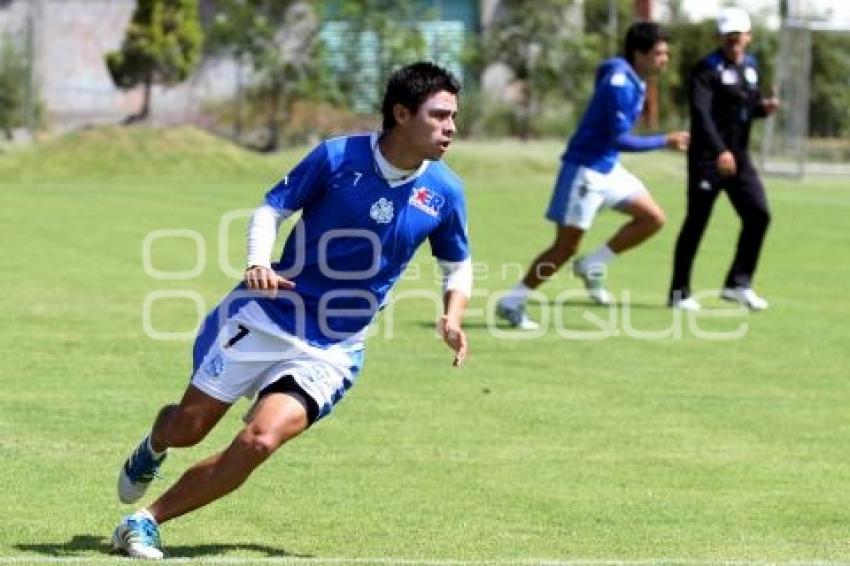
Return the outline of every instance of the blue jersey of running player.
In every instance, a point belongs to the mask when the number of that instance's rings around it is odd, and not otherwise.
[[[288,237],[279,263],[273,266],[281,275],[295,283],[295,289],[275,299],[261,299],[257,302],[283,330],[320,347],[345,341],[365,329],[382,305],[391,287],[398,279],[419,246],[427,237],[434,257],[443,260],[457,262],[469,258],[465,204],[461,180],[441,161],[427,162],[405,182],[391,185],[381,174],[374,157],[376,135],[363,134],[333,139],[320,144],[283,179],[266,194],[266,203],[283,212],[301,211],[301,217]]]
[[[616,165],[620,149],[639,151],[663,146],[663,140],[656,136],[639,141],[636,147],[628,143],[636,141],[634,137],[624,140],[640,115],[644,104],[646,88],[645,84],[625,59],[619,57],[606,60],[597,68],[595,82],[594,92],[581,120],[577,130],[570,140],[566,151],[563,156],[563,160],[580,164],[602,173],[608,173]]]

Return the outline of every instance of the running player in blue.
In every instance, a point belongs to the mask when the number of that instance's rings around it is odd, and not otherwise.
[[[525,314],[525,304],[530,294],[559,270],[577,251],[583,235],[590,227],[597,212],[605,208],[613,208],[632,217],[610,240],[588,255],[575,261],[572,269],[584,282],[591,298],[599,304],[610,304],[611,297],[603,285],[605,266],[619,254],[640,244],[659,230],[665,221],[664,213],[641,182],[619,163],[619,151],[637,152],[667,148],[685,151],[689,134],[680,130],[663,135],[639,136],[630,132],[641,113],[645,101],[646,80],[656,76],[666,68],[669,59],[668,36],[657,23],[639,22],[628,28],[625,40],[625,57],[606,60],[597,68],[594,92],[577,130],[568,144],[546,216],[556,226],[555,241],[535,259],[524,278],[499,301],[496,313],[514,327],[531,330],[539,326]]]
[[[400,69],[389,80],[383,103],[383,132],[337,138],[320,144],[269,192],[251,219],[248,236],[248,263],[243,282],[210,313],[195,340],[192,378],[180,402],[161,408],[151,430],[119,470],[118,497],[129,504],[142,498],[170,448],[197,445],[241,396],[254,399],[243,428],[227,448],[189,468],[182,477],[153,502],[123,519],[113,532],[113,548],[134,558],[161,559],[160,524],[214,501],[239,487],[255,469],[281,446],[327,415],[353,385],[363,363],[364,338],[369,325],[420,244],[427,240],[444,273],[444,313],[438,324],[445,342],[454,352],[454,366],[461,366],[468,348],[461,322],[472,287],[472,269],[466,229],[466,214],[462,183],[440,159],[453,141],[460,85],[450,73],[431,63],[419,62]],[[279,264],[271,264],[272,250],[280,222],[298,210],[302,215],[287,239]]]

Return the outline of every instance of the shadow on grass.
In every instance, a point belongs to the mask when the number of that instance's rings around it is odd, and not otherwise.
[[[604,312],[610,309],[619,311],[626,309],[666,311],[673,312],[664,302],[650,303],[643,302],[615,303],[608,305],[601,305],[589,300],[571,300],[561,301],[551,300],[540,303],[530,303],[529,314],[533,317],[541,304],[551,307],[565,307],[571,310],[566,311],[571,314],[577,311],[572,308],[579,308],[590,311]],[[477,329],[485,329],[493,325],[486,320],[465,319],[464,328]],[[416,325],[420,327],[431,328],[436,328],[436,321],[419,321]],[[509,326],[499,318],[491,316],[496,322],[496,326],[500,328]]]
[[[198,558],[208,556],[218,556],[227,553],[239,551],[246,551],[254,553],[262,554],[266,557],[283,557],[306,558],[314,558],[313,555],[291,552],[284,549],[259,544],[247,543],[236,543],[232,544],[220,543],[212,544],[188,545],[171,546],[167,544],[164,548],[167,558]]]
[[[242,551],[261,554],[267,557],[280,557],[313,558],[312,555],[290,552],[284,549],[259,544],[245,543],[217,543],[211,544],[166,546],[164,549],[168,558],[196,558],[208,556],[219,556],[226,553]],[[108,555],[113,554],[109,537],[90,535],[74,535],[69,541],[62,543],[20,544],[14,545],[18,550],[36,553],[53,557],[69,557],[80,556],[93,552]]]
[[[627,303],[623,303],[615,302],[610,305],[601,305],[589,299],[585,300],[577,299],[568,299],[570,300],[559,301],[553,300],[545,301],[542,303],[551,306],[576,307],[588,308],[592,310],[606,310],[610,308],[621,309],[626,308],[630,308],[651,310],[668,309],[665,303],[660,301],[656,303],[651,303],[631,301]]]
[[[552,307],[580,307],[583,311],[606,313],[609,309],[613,309],[619,313],[624,308],[639,310],[666,310],[672,312],[670,308],[661,303],[640,303],[632,302],[627,305],[614,304],[606,306],[597,304],[593,302],[571,301],[563,302],[549,301],[542,304]],[[491,321],[485,320],[466,319],[463,323],[464,330],[486,330],[494,327],[503,330],[511,328],[508,323],[497,317],[493,317]],[[413,325],[423,328],[436,329],[436,321],[418,321]],[[565,324],[566,328],[572,330],[581,330],[587,328],[595,328],[594,326],[585,324]],[[531,318],[536,321],[536,307],[532,306],[528,311]],[[577,311],[567,310],[566,313],[571,316]],[[568,323],[575,319],[567,318],[563,322]],[[574,322],[581,322],[579,318]]]
[[[18,544],[14,546],[21,551],[34,552],[50,556],[61,557],[72,556],[84,552],[97,552],[103,554],[111,554],[111,543],[109,538],[101,536],[89,535],[74,535],[69,541],[62,543]]]

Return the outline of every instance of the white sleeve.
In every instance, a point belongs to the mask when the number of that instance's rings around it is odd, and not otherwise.
[[[267,204],[263,204],[255,210],[248,225],[247,244],[247,267],[258,266],[271,267],[271,258],[279,227],[288,215]]]
[[[440,267],[443,273],[443,288],[444,292],[455,290],[460,292],[471,299],[473,283],[473,268],[471,258],[468,258],[459,262],[454,262],[442,260],[437,260]]]

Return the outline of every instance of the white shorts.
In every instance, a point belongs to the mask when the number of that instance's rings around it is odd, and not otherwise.
[[[253,398],[268,387],[279,382],[275,390],[297,393],[306,398],[309,422],[313,422],[327,415],[333,407],[353,385],[363,362],[363,344],[319,348],[281,330],[255,302],[249,301],[219,326],[217,310],[211,313],[198,335],[195,347],[195,368],[190,383],[213,398],[232,404],[241,397]]]
[[[639,195],[646,194],[647,190],[641,181],[617,162],[612,170],[605,174],[575,163],[564,161],[561,168],[546,215],[548,219],[560,225],[575,227],[587,231],[590,227],[597,213],[604,208],[620,208]]]

